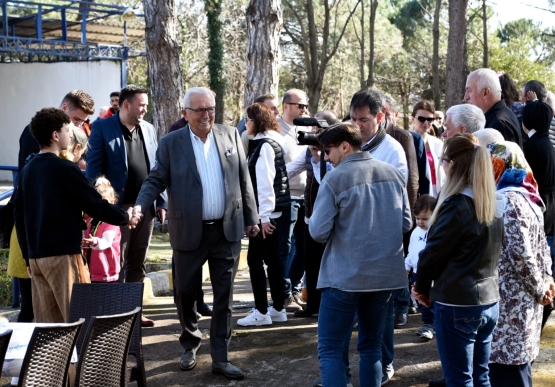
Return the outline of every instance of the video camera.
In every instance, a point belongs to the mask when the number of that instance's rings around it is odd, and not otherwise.
[[[311,127],[315,126],[319,128],[324,129],[329,127],[328,123],[324,120],[318,120],[314,118],[295,118],[292,123],[297,126]],[[316,133],[311,132],[299,131],[297,137],[299,145],[321,146],[318,141]]]

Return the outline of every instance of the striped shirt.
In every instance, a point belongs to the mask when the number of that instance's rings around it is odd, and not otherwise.
[[[203,220],[214,220],[224,218],[225,202],[225,193],[224,178],[220,159],[212,130],[207,137],[206,142],[204,142],[190,130],[190,134],[198,171],[200,176],[203,190],[202,208]]]

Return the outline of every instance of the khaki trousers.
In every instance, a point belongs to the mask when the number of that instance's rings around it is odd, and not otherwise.
[[[31,278],[32,286],[33,310],[36,323],[67,323],[69,319],[69,312],[73,283],[90,283],[90,275],[81,255],[62,255],[29,260],[32,276]]]

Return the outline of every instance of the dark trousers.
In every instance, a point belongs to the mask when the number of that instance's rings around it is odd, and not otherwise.
[[[31,279],[17,278],[19,286],[21,297],[21,309],[18,317],[17,322],[32,322],[34,318],[33,308],[32,301],[32,288]]]
[[[489,375],[491,387],[531,387],[532,383],[531,364],[529,363],[518,365],[508,365],[496,363],[489,363]]]
[[[322,258],[325,249],[325,245],[314,240],[311,236],[309,230],[309,226],[305,223],[305,231],[304,235],[305,239],[305,258],[306,286],[308,295],[307,308],[314,310],[319,310],[321,298],[321,291],[317,289],[317,285]]]
[[[283,267],[280,261],[278,248],[279,240],[279,224],[276,229],[264,239],[257,237],[250,239],[247,257],[247,261],[249,266],[250,278],[254,296],[256,309],[262,314],[266,314],[268,306],[266,280],[266,274],[264,270],[263,264],[267,264],[267,273],[270,286],[270,290],[273,302],[273,307],[278,311],[282,311],[284,302],[283,291],[285,285],[285,281],[283,273]]]
[[[179,340],[185,350],[196,348],[201,342],[202,334],[198,328],[196,312],[197,292],[203,264],[208,261],[213,293],[213,312],[210,331],[210,347],[212,360],[216,362],[229,362],[227,347],[232,333],[231,317],[232,319],[233,284],[237,268],[241,245],[241,241],[231,242],[227,241],[224,234],[222,225],[204,226],[201,241],[197,249],[190,251],[174,250],[175,274],[175,284],[177,295],[177,310],[182,329],[182,333]]]
[[[197,305],[204,303],[204,294],[202,286],[203,279],[202,278],[202,270],[199,274],[200,277],[198,286],[197,291]],[[177,295],[175,285],[175,269],[174,258],[172,254],[172,261],[171,266],[173,285],[173,293],[174,303],[177,303]]]
[[[120,226],[121,234],[120,250],[121,252],[121,265],[122,269],[120,273],[119,282],[143,282],[146,274],[146,266],[145,266],[148,249],[153,230],[155,217],[154,208],[151,206],[143,212],[144,217],[137,225],[136,229],[130,229],[126,226]],[[121,207],[126,210],[134,205],[130,204],[125,204]]]

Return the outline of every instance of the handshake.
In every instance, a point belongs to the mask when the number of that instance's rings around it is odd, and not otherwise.
[[[136,206],[128,208],[129,219],[128,226],[131,230],[132,229],[136,228],[139,222],[144,216],[140,205],[136,205]],[[166,216],[166,210],[161,207],[157,207],[156,210],[159,215],[161,223],[164,223]]]

